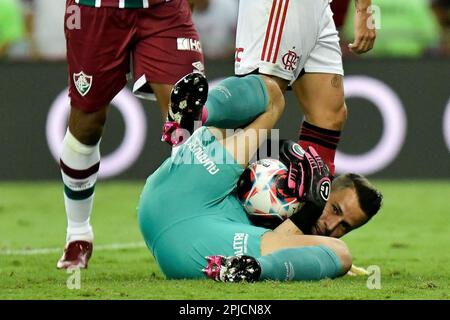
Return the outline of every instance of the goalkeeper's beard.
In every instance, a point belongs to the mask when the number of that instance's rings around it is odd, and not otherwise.
[[[314,235],[323,236],[327,236],[325,228],[322,225],[318,220],[312,227],[311,230],[311,234]]]

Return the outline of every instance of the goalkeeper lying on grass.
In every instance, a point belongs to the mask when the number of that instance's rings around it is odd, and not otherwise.
[[[281,160],[289,167],[290,188],[305,204],[300,211],[273,230],[252,225],[235,195],[236,182],[259,146],[259,131],[273,128],[284,110],[284,97],[274,81],[262,75],[251,75],[241,78],[232,77],[223,81],[208,94],[208,85],[202,74],[194,73],[186,76],[177,83],[172,91],[169,115],[163,138],[174,146],[172,154],[148,179],[142,192],[138,212],[140,229],[148,246],[166,277],[170,279],[207,277],[224,282],[270,280],[314,280],[339,277],[347,273],[352,265],[351,253],[345,243],[337,238],[367,222],[380,209],[381,195],[362,176],[351,174],[334,179],[330,196],[320,192],[321,183],[329,180],[327,167],[313,149],[296,152],[298,145],[288,142],[281,147]],[[232,135],[226,136],[224,130],[218,128],[244,128]],[[205,125],[194,131],[194,121],[201,119]],[[236,160],[241,153],[245,155],[241,164]]]

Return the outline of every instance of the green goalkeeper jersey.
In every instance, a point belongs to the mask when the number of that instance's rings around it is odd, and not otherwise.
[[[75,0],[76,3],[80,5],[94,7],[115,7],[129,9],[147,8],[152,5],[161,3],[166,2],[173,1],[171,0]]]

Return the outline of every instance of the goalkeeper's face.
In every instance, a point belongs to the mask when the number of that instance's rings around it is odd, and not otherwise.
[[[368,217],[360,207],[357,195],[353,188],[344,188],[337,190],[333,190],[325,207],[322,214],[315,225],[312,229],[312,234],[339,238],[352,230],[361,226],[368,221]]]

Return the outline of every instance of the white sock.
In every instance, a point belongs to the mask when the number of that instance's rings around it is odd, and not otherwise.
[[[93,232],[90,223],[90,218],[93,204],[95,183],[96,183],[100,161],[100,148],[99,150],[100,141],[94,146],[85,145],[80,142],[67,130],[66,134],[63,141],[60,163],[62,177],[64,184],[64,196],[67,219],[67,233],[66,242],[78,240],[93,241]]]

